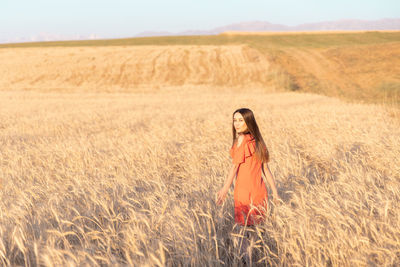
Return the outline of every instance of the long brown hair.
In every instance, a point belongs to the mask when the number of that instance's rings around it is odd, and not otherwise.
[[[247,126],[247,132],[245,133],[249,133],[254,137],[256,145],[256,155],[262,162],[263,163],[268,163],[269,161],[269,152],[262,137],[257,124],[253,113],[250,109],[246,108],[242,108],[235,110],[232,115],[232,131],[233,135],[232,148],[236,140],[236,129],[235,129],[233,121],[235,113],[239,112],[242,116]]]

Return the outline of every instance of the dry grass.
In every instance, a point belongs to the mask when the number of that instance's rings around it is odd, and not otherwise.
[[[378,44],[350,47],[318,48],[286,48],[281,50],[277,55],[269,56],[269,61],[272,62],[271,69],[279,69],[284,72],[291,78],[291,83],[287,84],[288,89],[297,90],[303,90],[316,93],[343,98],[343,99],[365,101],[371,103],[380,103],[393,104],[400,107],[400,42],[395,43]]]
[[[0,175],[3,185],[0,195],[0,261],[2,265],[59,266],[111,265],[160,266],[201,266],[236,265],[240,263],[238,241],[234,234],[232,194],[223,207],[214,206],[214,197],[226,177],[230,162],[229,158],[231,111],[244,106],[252,109],[271,153],[270,167],[284,202],[278,207],[269,206],[269,216],[266,224],[258,227],[252,248],[255,262],[277,266],[387,266],[400,264],[400,167],[398,160],[400,153],[400,126],[388,111],[379,106],[344,103],[336,99],[317,95],[292,93],[265,94],[260,91],[214,93],[214,87],[166,88],[157,93],[135,94],[95,94],[85,93],[73,94],[0,91]]]
[[[196,85],[238,86],[259,84],[264,85],[272,80],[266,75],[270,72],[269,63],[263,54],[256,50],[244,45],[237,46],[144,46],[114,47],[93,47],[65,48],[61,47],[39,48],[13,48],[0,50],[0,88],[8,90],[23,90],[58,91],[97,92],[101,91],[120,92],[136,91],[140,87],[150,87],[157,88],[161,86]]]
[[[229,156],[231,112],[240,106],[253,109],[272,156],[270,167],[277,180],[283,204],[277,207],[269,206],[267,223],[256,228],[252,246],[254,261],[264,265],[279,266],[388,266],[400,264],[400,168],[399,85],[400,50],[397,33],[337,34],[242,36],[140,38],[102,42],[111,46],[98,47],[99,42],[71,42],[72,47],[48,47],[0,48],[0,179],[0,265],[55,266],[119,266],[240,265],[240,238],[242,234],[233,223],[233,197],[222,207],[215,206],[214,197],[226,177],[230,162]],[[313,91],[346,99],[382,103],[386,106],[356,104],[314,94],[284,93],[265,94],[284,90]],[[66,41],[46,45],[67,46]]]
[[[245,88],[249,86],[265,86],[267,91],[296,91],[309,92],[337,97],[355,102],[376,103],[400,107],[400,31],[376,31],[372,32],[329,32],[281,33],[254,35],[237,35],[161,37],[90,41],[29,43],[0,45],[0,90],[21,90],[96,92],[135,92],[140,87],[158,89],[163,86],[213,85],[218,86],[232,86]]]

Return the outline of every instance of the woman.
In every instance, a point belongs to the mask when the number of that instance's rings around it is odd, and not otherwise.
[[[232,127],[233,137],[233,144],[230,150],[233,164],[223,187],[217,194],[217,204],[221,205],[224,201],[235,176],[237,178],[235,183],[234,194],[234,215],[236,223],[243,226],[251,226],[262,222],[267,208],[268,194],[261,174],[262,170],[272,190],[275,204],[280,200],[276,187],[274,179],[268,167],[269,157],[268,150],[261,135],[253,113],[250,109],[244,108],[236,110],[233,114],[233,123]]]

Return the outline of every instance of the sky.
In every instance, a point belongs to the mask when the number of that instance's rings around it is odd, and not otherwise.
[[[146,0],[140,1],[130,0],[7,0],[0,0],[0,42],[6,40],[30,38],[43,34],[58,36],[95,36],[103,38],[124,37],[131,37],[141,32],[148,31],[159,31],[178,32],[188,30],[206,30],[230,24],[248,21],[264,21],[292,26],[304,23],[349,19],[376,20],[386,18],[400,18],[400,0],[337,0],[333,1],[313,0],[174,0]]]

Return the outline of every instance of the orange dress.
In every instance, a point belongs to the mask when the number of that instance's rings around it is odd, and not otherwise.
[[[237,140],[230,150],[230,156],[231,154],[233,164],[239,164],[234,191],[234,210],[235,222],[242,225],[253,225],[262,222],[267,207],[268,195],[266,187],[261,175],[262,169],[262,163],[255,154],[255,140],[251,134],[245,134],[241,144],[237,148]]]

